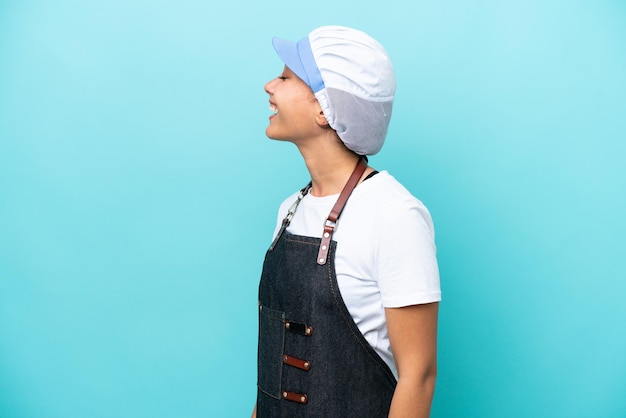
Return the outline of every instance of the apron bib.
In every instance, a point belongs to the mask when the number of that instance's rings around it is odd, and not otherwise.
[[[397,380],[387,365],[367,342],[354,322],[341,296],[337,282],[334,262],[337,243],[331,240],[334,226],[348,197],[366,166],[361,159],[351,178],[353,185],[349,181],[329,216],[321,239],[290,234],[285,230],[295,210],[290,211],[289,220],[283,226],[266,255],[259,287],[259,328],[257,418],[289,417],[344,418],[387,417]]]

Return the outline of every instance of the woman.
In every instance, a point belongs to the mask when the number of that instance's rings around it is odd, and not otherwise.
[[[274,239],[266,255],[259,290],[259,336],[258,395],[253,417],[429,417],[435,381],[437,317],[440,292],[432,223],[428,210],[386,171],[378,172],[368,166],[366,156],[377,153],[383,145],[389,123],[395,89],[395,77],[391,63],[383,47],[365,33],[345,27],[326,26],[317,29],[297,43],[275,38],[272,44],[285,65],[282,74],[265,85],[272,113],[266,133],[269,138],[295,143],[312,178],[309,184],[282,203]]]

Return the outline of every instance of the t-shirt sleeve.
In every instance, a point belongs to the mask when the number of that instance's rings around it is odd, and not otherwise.
[[[376,255],[376,275],[384,307],[400,307],[441,301],[441,296],[439,274],[434,237],[434,228],[430,214],[425,206],[416,198],[402,197],[391,202],[382,213],[378,221]]]

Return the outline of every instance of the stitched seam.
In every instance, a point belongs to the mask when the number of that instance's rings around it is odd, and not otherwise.
[[[302,240],[295,239],[289,238],[285,238],[286,241],[297,243],[300,243],[308,245],[315,245],[313,246],[319,245],[319,244]]]
[[[258,385],[257,384],[258,389],[262,392],[268,396],[272,397],[271,398],[279,400],[282,399],[280,396],[273,395],[269,393],[263,389]],[[281,389],[282,391],[282,388]]]

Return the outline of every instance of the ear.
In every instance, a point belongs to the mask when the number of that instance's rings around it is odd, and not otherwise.
[[[319,126],[324,127],[329,127],[329,124],[322,110],[320,109],[316,117],[316,121]]]

